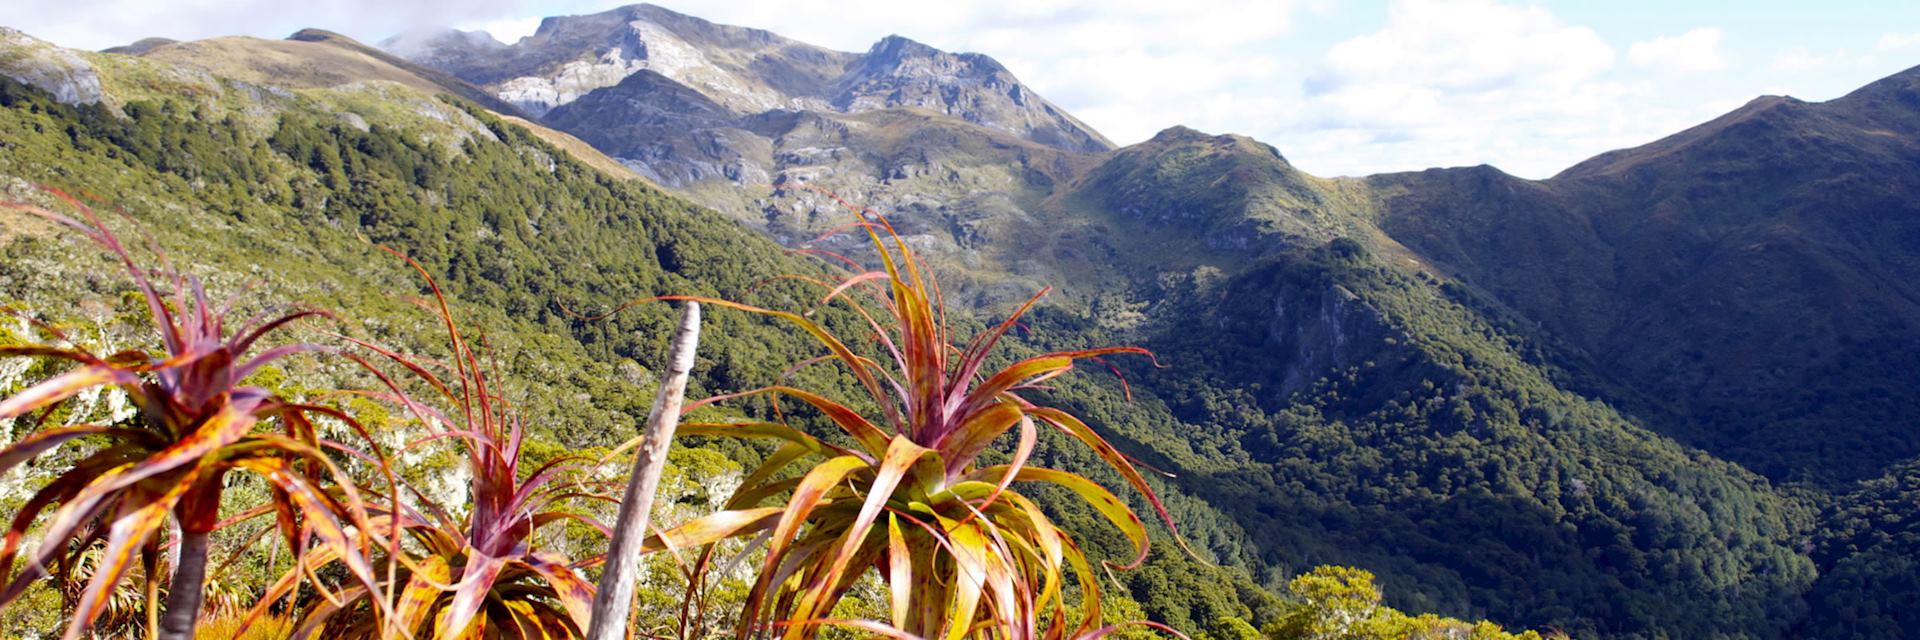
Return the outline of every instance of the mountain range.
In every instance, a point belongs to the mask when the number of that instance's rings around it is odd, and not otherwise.
[[[851,218],[819,189],[880,210],[936,265],[953,301],[986,320],[1045,285],[1059,290],[1021,338],[1036,349],[1119,342],[1153,348],[1165,368],[1116,363],[1131,387],[1087,377],[1065,380],[1053,393],[1159,469],[1198,549],[1238,577],[1210,581],[1177,556],[1120,578],[1152,618],[1201,631],[1219,617],[1260,618],[1264,595],[1291,573],[1332,562],[1376,571],[1397,607],[1605,637],[1889,637],[1920,634],[1914,558],[1920,556],[1920,428],[1920,69],[1905,71],[1823,104],[1774,95],[1648,145],[1602,154],[1546,180],[1522,180],[1485,165],[1341,179],[1302,173],[1270,144],[1175,126],[1142,143],[1119,148],[981,54],[944,52],[896,35],[851,54],[639,4],[593,15],[549,18],[516,44],[456,30],[409,32],[370,46],[312,29],[285,40],[144,41],[102,54],[69,51],[0,31],[0,74],[61,104],[122,111],[142,101],[169,104],[193,86],[203,107],[270,121],[297,118],[472,151],[487,137],[457,105],[468,105],[528,133],[521,153],[565,153],[623,188],[670,193],[700,225],[727,222],[672,245],[657,242],[659,230],[614,228],[602,242],[651,245],[635,268],[685,276],[709,268],[693,258],[772,243],[856,252],[858,240],[835,232]],[[378,202],[344,204],[358,215],[251,194],[235,210],[295,211],[427,246],[455,270],[468,252],[484,266],[496,240],[436,231],[441,208],[377,219]],[[461,292],[479,301],[514,295],[629,297],[675,291],[611,291],[605,281],[523,282],[524,294],[499,293],[481,277]],[[538,300],[502,312],[591,351],[610,330],[560,322]],[[709,389],[734,388],[752,378],[745,353],[702,374]],[[80,173],[0,161],[0,179],[40,182]],[[489,212],[488,225],[551,224],[534,210]],[[605,436],[551,434],[569,446],[604,441]],[[426,198],[400,183],[385,203]]]

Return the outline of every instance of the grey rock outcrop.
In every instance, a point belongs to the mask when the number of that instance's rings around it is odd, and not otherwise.
[[[77,105],[100,103],[103,98],[102,85],[98,74],[92,65],[77,53],[63,49],[14,29],[0,27],[0,61],[0,73],[16,81],[42,89],[64,104]]]

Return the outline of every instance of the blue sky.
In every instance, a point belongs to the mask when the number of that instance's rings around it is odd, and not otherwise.
[[[658,0],[663,6],[719,22],[758,27],[831,48],[860,51],[887,34],[901,34],[941,48],[984,52],[1000,60],[1035,89],[1123,145],[1179,123],[1208,131],[1248,134],[1274,145],[1299,167],[1320,175],[1348,175],[1487,163],[1530,179],[1545,177],[1599,152],[1647,142],[1730,110],[1760,94],[1785,94],[1808,100],[1828,100],[1875,79],[1920,64],[1920,3],[1866,0],[1847,2],[1531,2],[1523,0],[978,0],[971,2],[907,2],[879,0]],[[275,0],[28,0],[0,22],[68,46],[100,48],[154,34],[184,39],[236,33],[277,38],[303,26],[321,26],[373,42],[406,28],[441,25],[486,29],[507,42],[532,31],[542,15],[594,12],[622,3],[602,0],[318,1],[289,5]]]

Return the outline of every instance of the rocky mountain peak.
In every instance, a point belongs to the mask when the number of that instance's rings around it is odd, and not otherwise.
[[[614,42],[631,36],[636,23],[646,23],[663,29],[677,37],[691,41],[739,46],[785,44],[790,41],[764,30],[718,24],[656,5],[643,3],[623,6],[592,14],[546,17],[530,38],[546,45]]]
[[[1184,146],[1205,146],[1245,155],[1251,158],[1272,159],[1282,166],[1292,167],[1275,147],[1246,136],[1237,134],[1210,134],[1182,125],[1176,125],[1161,131],[1141,147],[1162,148]]]
[[[1212,137],[1208,134],[1183,125],[1174,125],[1159,132],[1149,140],[1153,144],[1173,144],[1187,142],[1203,141]]]
[[[837,110],[852,113],[902,107],[921,108],[1010,133],[1051,146],[1074,151],[1104,151],[1114,148],[1104,137],[1036,95],[999,62],[986,55],[971,53],[949,53],[896,34],[879,41],[836,81],[830,104]]]
[[[784,47],[800,43],[762,29],[720,24],[651,4],[636,4],[621,8],[635,20],[644,20],[663,27],[688,40],[718,46],[751,49],[766,47]]]
[[[914,58],[931,58],[945,54],[943,52],[930,46],[897,34],[892,34],[876,42],[870,49],[865,58],[866,61],[884,64],[897,64]]]
[[[908,77],[933,78],[951,83],[974,82],[997,88],[1003,85],[1016,87],[1019,83],[1005,67],[988,55],[973,53],[949,53],[899,35],[890,35],[874,44],[856,66],[850,69],[842,83],[851,84],[883,77],[901,78]]]

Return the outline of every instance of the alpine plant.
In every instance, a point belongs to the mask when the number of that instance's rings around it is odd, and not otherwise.
[[[524,430],[517,411],[501,397],[485,360],[462,334],[439,287],[416,261],[406,260],[428,283],[434,293],[433,307],[449,336],[451,360],[439,364],[353,338],[345,338],[407,371],[418,385],[429,389],[430,402],[418,402],[404,390],[406,381],[393,379],[362,356],[347,354],[387,385],[387,393],[375,394],[405,407],[429,431],[390,456],[366,456],[392,479],[390,494],[368,490],[369,529],[386,542],[379,585],[344,588],[337,598],[320,602],[302,615],[293,638],[375,639],[394,638],[478,639],[482,638],[555,639],[582,637],[586,629],[595,587],[578,573],[583,564],[541,547],[535,535],[547,526],[571,519],[606,534],[605,525],[563,507],[579,498],[607,500],[590,479],[594,461],[568,457],[531,469],[523,467]],[[461,509],[439,504],[392,472],[390,460],[417,448],[455,443],[464,450],[470,481]],[[300,578],[340,560],[331,554],[315,554],[271,586],[250,617],[259,620],[293,591]]]
[[[0,401],[0,418],[24,418],[29,425],[41,424],[67,400],[86,390],[108,388],[124,393],[139,410],[135,417],[113,424],[85,424],[41,428],[0,452],[0,474],[72,442],[93,445],[86,454],[56,470],[54,479],[39,488],[12,519],[0,548],[0,570],[8,574],[0,591],[0,607],[16,601],[37,581],[50,577],[68,584],[86,573],[63,637],[75,640],[115,604],[116,587],[135,573],[146,576],[148,637],[190,639],[203,603],[210,533],[229,523],[218,517],[227,473],[255,474],[273,488],[269,504],[249,511],[247,517],[274,513],[283,539],[298,554],[321,549],[343,560],[351,576],[370,583],[373,571],[362,553],[372,542],[361,528],[346,526],[364,520],[352,483],[322,449],[339,446],[318,436],[311,416],[338,413],[332,409],[293,402],[242,382],[261,366],[319,347],[296,343],[259,350],[261,342],[295,321],[324,314],[318,310],[259,316],[230,328],[226,317],[233,304],[212,305],[199,281],[171,271],[156,271],[158,283],[87,206],[62,192],[47,190],[80,213],[81,220],[25,203],[0,203],[0,207],[37,216],[78,231],[116,257],[139,290],[159,345],[104,355],[89,352],[49,324],[35,323],[55,341],[43,346],[0,346],[0,356],[48,358],[72,362],[69,370]],[[174,556],[162,618],[158,613],[158,557]],[[37,523],[38,546],[17,564]]]
[[[881,360],[862,356],[806,314],[772,310],[715,298],[668,296],[782,319],[802,329],[824,346],[829,355],[796,366],[835,360],[856,378],[878,412],[870,415],[808,389],[779,385],[705,399],[686,409],[753,396],[808,404],[844,433],[851,445],[834,444],[788,424],[782,412],[779,421],[683,424],[678,435],[774,440],[781,444],[734,492],[723,509],[654,536],[649,548],[690,549],[734,537],[761,537],[767,549],[757,579],[744,601],[737,637],[812,638],[830,625],[898,637],[957,639],[966,636],[1014,640],[1098,637],[1114,630],[1102,624],[1099,581],[1083,549],[1031,499],[1016,489],[1023,483],[1057,484],[1083,499],[1131,541],[1131,556],[1119,568],[1137,567],[1149,553],[1148,528],[1129,506],[1107,488],[1078,474],[1028,464],[1040,428],[1056,429],[1087,446],[1151,504],[1179,540],[1178,529],[1135,465],[1086,423],[1067,412],[1031,401],[1028,392],[1071,370],[1076,362],[1116,354],[1151,354],[1133,346],[1046,353],[992,371],[985,367],[999,342],[1046,291],[1027,301],[1010,317],[960,346],[949,333],[936,283],[883,218],[851,205],[884,263],[884,271],[849,271],[838,282],[814,281],[827,292],[820,305],[843,301],[864,318]],[[871,568],[888,586],[890,620],[833,620],[834,607]],[[1013,442],[1004,464],[982,465],[981,456],[1009,434]],[[1068,571],[1078,579],[1078,607],[1068,606]]]

